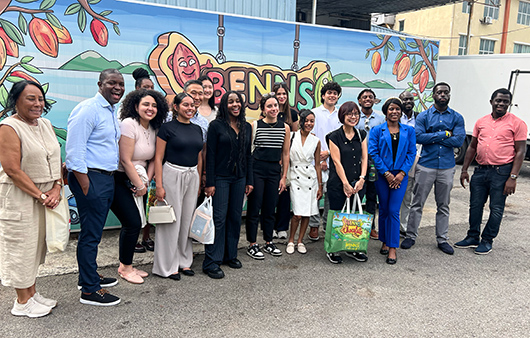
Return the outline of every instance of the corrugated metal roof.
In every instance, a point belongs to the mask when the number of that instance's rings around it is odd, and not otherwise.
[[[393,0],[317,0],[317,15],[339,15],[343,14],[350,15],[354,13],[362,14],[381,13],[397,13],[405,11],[416,10],[427,7],[444,5],[451,2],[455,2],[457,0],[401,0],[397,1]],[[298,8],[310,9],[314,0],[298,0],[297,3]]]
[[[159,4],[183,7],[204,10],[233,14],[243,15],[257,17],[288,21],[295,21],[296,17],[296,0],[136,0],[136,1]]]

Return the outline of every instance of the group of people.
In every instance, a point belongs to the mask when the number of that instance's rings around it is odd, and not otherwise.
[[[143,249],[154,250],[153,275],[174,280],[194,275],[192,242],[188,235],[198,198],[212,197],[215,243],[206,245],[202,271],[213,279],[224,278],[223,264],[235,270],[242,267],[238,252],[244,197],[248,197],[246,221],[247,255],[261,261],[266,255],[281,256],[283,252],[274,244],[274,237],[287,238],[286,254],[307,253],[303,240],[309,226],[309,240],[319,241],[319,225],[326,227],[327,210],[341,210],[347,198],[357,194],[366,198],[366,212],[374,214],[379,203],[378,231],[372,228],[371,237],[381,241],[381,252],[389,265],[397,263],[397,248],[410,249],[415,243],[425,201],[434,184],[437,205],[436,232],[438,246],[444,253],[453,254],[453,248],[448,242],[449,202],[455,168],[453,148],[461,146],[466,136],[463,117],[449,107],[450,86],[443,82],[433,87],[434,106],[419,114],[414,113],[414,96],[408,91],[383,103],[381,114],[372,110],[377,100],[374,90],[364,89],[358,94],[358,103],[348,101],[337,107],[342,88],[335,82],[327,82],[318,94],[323,104],[311,110],[294,111],[289,105],[288,88],[284,82],[275,83],[272,92],[262,96],[259,105],[262,115],[251,124],[246,120],[244,99],[238,91],[227,91],[215,106],[212,80],[206,76],[187,82],[169,105],[164,96],[155,90],[147,72],[135,72],[136,89],[127,94],[119,108],[125,89],[123,75],[114,68],[100,73],[97,95],[76,105],[69,117],[65,161],[68,183],[76,199],[81,223],[77,247],[80,299],[83,304],[106,306],[118,304],[121,299],[106,290],[119,281],[98,274],[96,259],[103,229],[109,210],[113,211],[122,224],[119,241],[119,276],[130,283],[141,284],[150,273],[133,267],[133,255]],[[45,255],[45,208],[56,208],[60,201],[62,184],[60,148],[50,122],[41,116],[51,109],[40,84],[22,80],[12,86],[8,99],[7,110],[11,115],[0,122],[0,142],[5,146],[0,158],[0,278],[3,285],[16,288],[17,297],[11,312],[18,316],[40,317],[48,314],[58,303],[39,294],[35,286],[37,270]],[[475,155],[479,165],[471,179],[470,229],[466,238],[453,246],[461,248],[473,247],[478,254],[488,253],[498,232],[506,197],[515,192],[516,180],[524,157],[527,129],[523,121],[507,112],[512,93],[500,88],[491,97],[492,113],[477,121],[461,173],[462,186],[469,180],[468,168]],[[150,238],[146,212],[148,194],[156,195],[156,201],[173,205],[176,221],[156,226],[154,243]],[[481,236],[482,209],[490,197],[490,217]],[[344,252],[346,256],[363,263],[369,260],[365,253]],[[342,263],[340,253],[326,253],[330,263]],[[264,245],[258,245],[258,224],[263,231]],[[324,214],[319,214],[319,202],[324,196]],[[143,227],[142,242],[137,242]]]

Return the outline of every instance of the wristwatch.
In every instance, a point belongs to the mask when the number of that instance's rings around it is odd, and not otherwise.
[[[518,177],[519,176],[515,174],[511,174],[510,177],[512,179],[516,180]]]
[[[365,180],[365,176],[359,176],[359,178]]]

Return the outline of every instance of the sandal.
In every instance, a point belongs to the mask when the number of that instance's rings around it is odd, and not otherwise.
[[[139,276],[143,278],[148,277],[149,274],[148,273],[144,271],[139,269],[133,268],[133,271]]]
[[[134,270],[127,274],[122,273],[118,271],[119,276],[125,280],[133,284],[140,284],[144,283],[143,277],[139,276]]]

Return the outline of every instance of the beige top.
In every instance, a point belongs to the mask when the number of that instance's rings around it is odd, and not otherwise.
[[[134,151],[132,161],[133,165],[140,165],[145,168],[147,165],[147,161],[153,159],[155,152],[156,132],[150,124],[147,130],[137,121],[131,118],[125,118],[120,125],[121,135],[135,140]],[[120,161],[118,170],[123,173],[124,169]]]
[[[61,157],[60,146],[50,121],[44,118],[37,119],[37,126],[31,126],[24,122],[12,116],[10,116],[1,121],[0,125],[7,125],[12,127],[19,137],[21,144],[21,170],[35,183],[44,183],[60,179],[61,175]],[[0,183],[12,183],[12,180],[7,175],[1,167],[0,169]]]

